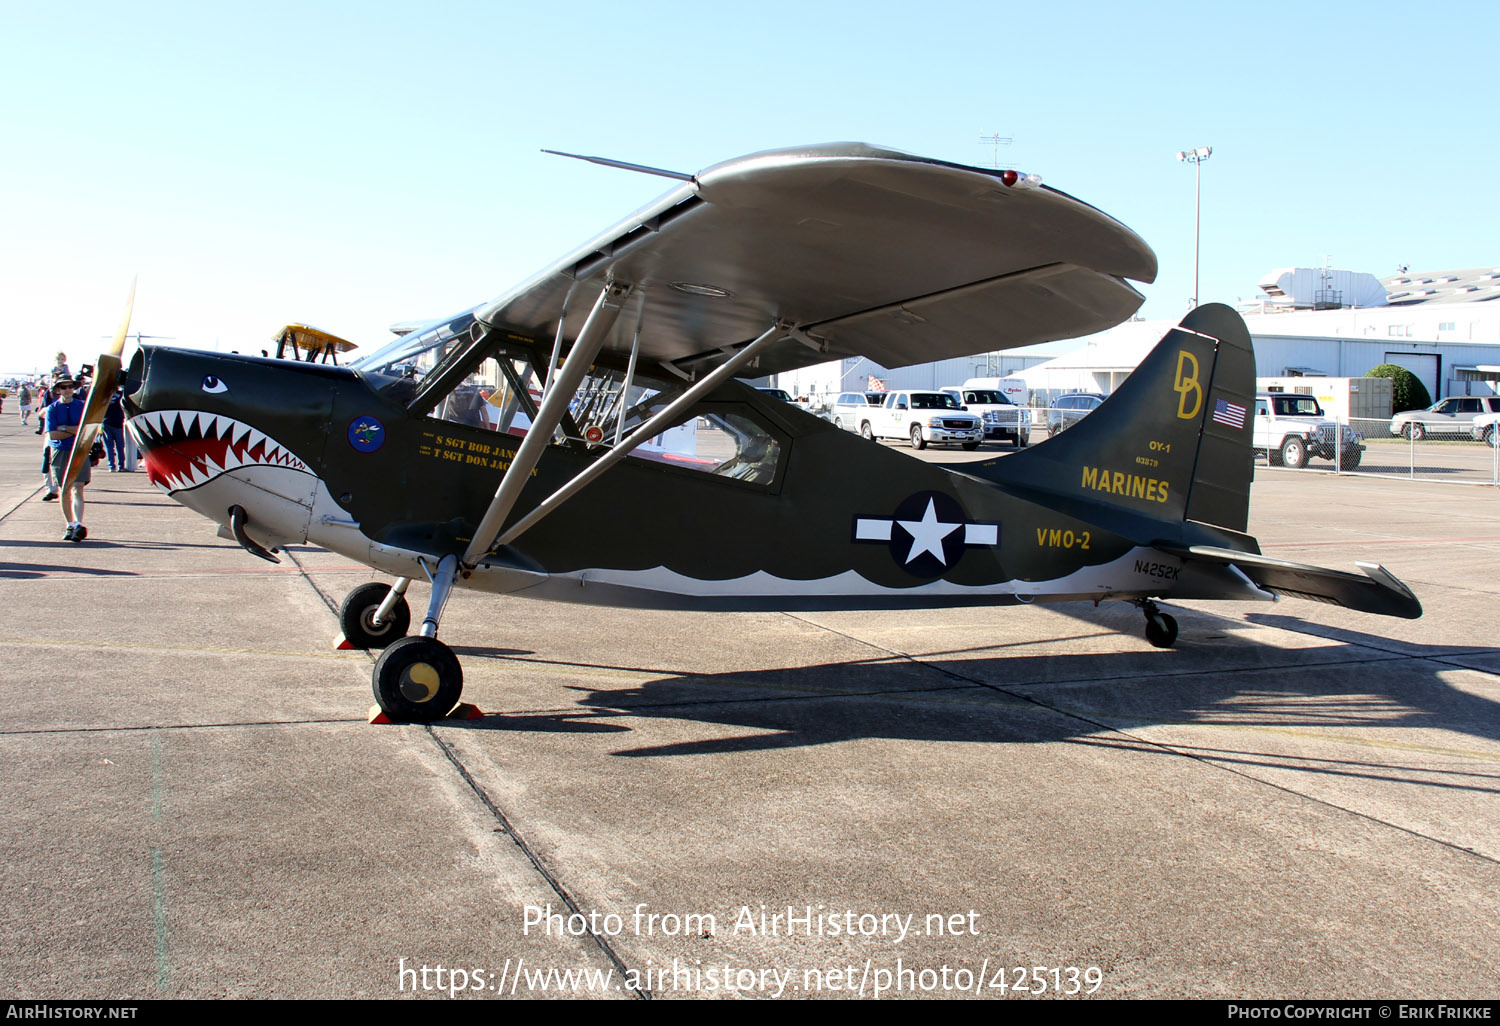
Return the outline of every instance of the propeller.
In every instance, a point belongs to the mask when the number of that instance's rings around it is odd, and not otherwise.
[[[121,323],[108,350],[100,354],[96,362],[95,375],[63,479],[59,484],[59,490],[64,492],[73,485],[83,465],[82,461],[87,459],[104,418],[109,400],[117,388],[122,355],[132,315],[136,284],[133,279]]]

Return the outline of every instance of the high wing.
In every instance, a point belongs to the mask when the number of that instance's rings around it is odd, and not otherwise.
[[[1131,315],[1144,299],[1125,279],[1150,283],[1156,274],[1155,255],[1138,235],[1093,207],[1016,172],[960,166],[854,143],[839,143],[763,152],[714,165],[518,287],[474,311],[479,322],[541,338],[575,339],[594,299],[610,281],[631,290],[603,348],[629,352],[638,335],[640,357],[693,373],[725,361],[730,350],[782,322],[794,330],[762,350],[745,375],[758,376],[859,354],[890,368],[1105,330]]]

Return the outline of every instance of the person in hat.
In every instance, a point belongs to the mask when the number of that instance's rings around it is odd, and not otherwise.
[[[85,403],[75,396],[76,383],[68,377],[54,381],[53,390],[58,398],[46,408],[43,418],[47,434],[51,472],[61,494],[61,509],[67,525],[64,540],[80,543],[88,534],[83,524],[84,506],[83,489],[91,480],[91,465],[87,458],[81,459],[78,473],[71,487],[65,487],[68,462],[83,420]]]

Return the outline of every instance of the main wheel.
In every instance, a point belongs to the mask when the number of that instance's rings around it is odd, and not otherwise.
[[[1308,453],[1305,441],[1301,437],[1292,436],[1285,439],[1280,450],[1281,461],[1284,465],[1298,470],[1308,463]]]
[[[399,600],[387,620],[377,627],[372,620],[375,613],[390,591],[390,586],[376,582],[371,582],[355,588],[346,596],[339,610],[339,624],[345,639],[357,649],[370,649],[383,648],[407,634],[411,619],[410,609],[403,595]]]
[[[1426,435],[1426,429],[1421,423],[1413,422],[1407,425],[1406,433],[1408,438],[1414,442],[1420,441],[1424,439]]]
[[[462,692],[462,670],[456,657],[446,645],[434,638],[416,636],[398,639],[382,653],[375,665],[372,682],[375,699],[382,710],[394,721],[428,722],[442,718],[457,704]]]
[[[1153,646],[1159,648],[1169,648],[1174,644],[1178,634],[1178,625],[1174,617],[1169,614],[1157,612],[1148,616],[1145,631],[1145,638]]]
[[[914,424],[911,429],[910,435],[912,448],[916,450],[921,450],[925,448],[926,444],[920,425]]]

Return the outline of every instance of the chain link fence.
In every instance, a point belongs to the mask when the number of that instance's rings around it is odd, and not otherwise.
[[[1325,425],[1298,438],[1289,432],[1278,438],[1267,436],[1262,426],[1257,426],[1256,461],[1258,466],[1291,470],[1401,477],[1419,479],[1500,485],[1500,448],[1493,428],[1474,438],[1469,423],[1457,421],[1442,425],[1427,424],[1424,430],[1393,432],[1391,419],[1338,418],[1339,431],[1332,429],[1334,418],[1324,417]]]

